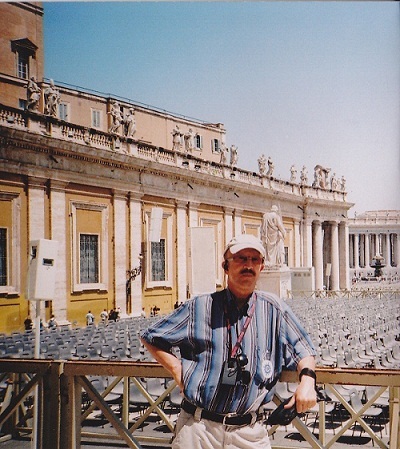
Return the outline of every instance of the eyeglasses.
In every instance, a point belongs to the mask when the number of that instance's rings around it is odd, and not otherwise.
[[[232,261],[238,264],[244,265],[251,262],[254,265],[261,265],[264,261],[265,260],[261,257],[240,256],[234,256],[225,260]]]

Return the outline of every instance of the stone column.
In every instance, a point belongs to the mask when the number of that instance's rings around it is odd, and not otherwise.
[[[354,243],[355,235],[353,234],[349,234],[349,268],[352,269],[355,267],[355,262],[354,247]]]
[[[233,237],[233,220],[234,208],[224,207],[224,224],[225,242],[225,246]]]
[[[312,220],[304,220],[303,225],[303,246],[302,244],[303,250],[302,254],[303,262],[303,267],[311,267],[313,264],[313,239]]]
[[[330,222],[331,246],[331,269],[330,286],[331,290],[335,291],[339,289],[339,248],[338,227],[338,223],[334,221]]]
[[[349,230],[347,222],[341,222],[338,229],[339,235],[338,242],[339,240],[339,289],[346,289],[350,288],[349,269]]]
[[[364,236],[365,242],[364,250],[365,258],[365,269],[368,270],[371,268],[370,265],[370,236],[368,233],[364,233],[365,237]]]
[[[114,241],[114,252],[113,256],[114,262],[114,285],[115,305],[116,309],[120,308],[122,317],[127,316],[127,298],[126,289],[128,252],[127,229],[127,199],[126,192],[113,189],[113,205],[114,211],[113,215],[114,219],[113,225]]]
[[[366,235],[364,234],[358,234],[359,246],[359,264],[360,268],[361,268],[365,267],[365,259],[366,261],[365,254],[365,247]]]
[[[243,210],[239,209],[235,209],[234,212],[234,237],[243,233],[242,226],[242,216]]]
[[[29,237],[29,241],[33,240],[44,239],[46,234],[45,233],[45,199],[46,179],[29,177],[28,182],[28,203],[29,225],[28,233]]]
[[[28,177],[28,214],[29,218],[28,239],[28,243],[32,240],[45,239],[45,199],[46,179],[40,178]],[[30,300],[29,305],[29,313],[33,319],[36,315],[36,302]],[[41,316],[44,321],[45,319],[45,314],[44,303],[41,309]]]
[[[67,317],[68,302],[67,279],[68,266],[67,261],[67,253],[68,255],[67,245],[71,244],[67,230],[67,222],[68,218],[67,214],[66,195],[65,190],[67,183],[51,180],[50,185],[50,210],[51,232],[51,239],[58,241],[57,278],[55,288],[55,297],[52,306],[52,310],[57,320],[58,324],[64,324],[68,322]]]
[[[294,261],[295,267],[301,267],[302,265],[302,247],[301,243],[300,226],[300,221],[295,219],[294,222],[294,250],[295,252],[294,257]]]
[[[355,232],[354,237],[353,249],[354,259],[354,266],[355,270],[358,270],[360,267],[359,260],[360,256],[359,251],[359,234]]]
[[[312,255],[313,253],[313,265],[315,269],[315,290],[322,290],[324,285],[323,278],[323,248],[322,229],[322,225],[320,221],[314,221],[312,231],[313,229]]]
[[[177,297],[179,302],[185,302],[187,295],[187,286],[189,281],[187,271],[187,259],[188,255],[187,242],[188,237],[187,233],[188,229],[187,202],[181,201],[176,201],[177,232],[176,257],[177,263],[176,262],[177,269]]]
[[[391,266],[391,252],[390,237],[390,233],[385,233],[385,239],[386,245],[385,252],[386,254],[384,255],[386,264],[387,272],[389,273]]]
[[[189,204],[188,211],[189,227],[197,227],[199,226],[198,217],[198,209],[199,203],[194,202],[190,201]]]
[[[141,201],[142,195],[131,192],[130,195],[129,208],[130,226],[129,230],[130,262],[129,270],[140,266],[141,262],[143,266],[142,272],[135,278],[136,279],[131,281],[131,295],[129,308],[132,316],[139,316],[143,306],[142,277],[146,262],[146,256],[143,252],[142,244],[143,240],[142,231],[142,205]],[[140,261],[139,257],[141,254],[143,258]]]

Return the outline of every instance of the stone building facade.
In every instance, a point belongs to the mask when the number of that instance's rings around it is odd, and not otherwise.
[[[400,212],[391,210],[383,210],[381,211],[369,211],[354,218],[349,219],[349,251],[350,273],[353,284],[360,281],[366,281],[370,283],[376,280],[376,274],[382,274],[381,278],[392,283],[398,283],[400,279]],[[380,262],[381,268],[380,273],[376,270],[378,259]]]
[[[0,53],[7,63],[1,64],[0,83],[0,331],[20,330],[27,314],[34,314],[25,294],[30,241],[43,238],[58,241],[58,260],[55,298],[44,307],[44,319],[54,313],[58,321],[82,324],[89,308],[98,320],[103,309],[119,308],[122,314],[137,315],[156,306],[163,312],[171,310],[176,301],[183,301],[193,295],[194,277],[208,264],[214,267],[211,285],[216,289],[224,287],[225,281],[221,263],[224,246],[233,236],[244,232],[259,236],[263,214],[274,205],[279,206],[286,232],[285,243],[286,263],[290,269],[313,267],[315,275],[314,289],[324,289],[329,265],[329,289],[349,288],[349,235],[347,214],[352,205],[347,202],[344,184],[328,182],[320,165],[316,165],[314,183],[303,176],[298,182],[293,175],[288,181],[274,178],[272,172],[250,172],[239,168],[236,158],[226,157],[226,131],[221,123],[213,124],[193,120],[118,98],[75,89],[43,79],[42,9],[39,4],[2,3],[0,7]],[[194,254],[192,239],[196,229],[208,228],[212,241],[211,249],[204,254]],[[13,41],[28,42],[30,50],[24,71],[18,71],[19,61]],[[151,238],[154,208],[161,209],[158,239]],[[33,75],[39,92],[30,106],[28,84]],[[7,28],[7,16],[20,25]],[[33,22],[36,34],[29,33]],[[54,103],[50,108],[50,90]]]

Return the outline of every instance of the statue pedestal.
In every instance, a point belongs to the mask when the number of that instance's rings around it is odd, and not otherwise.
[[[265,268],[261,273],[256,288],[260,290],[273,293],[282,298],[287,299],[288,297],[288,293],[291,289],[291,270],[286,266],[281,266],[283,267]]]

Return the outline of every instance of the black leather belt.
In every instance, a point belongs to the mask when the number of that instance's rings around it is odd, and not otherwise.
[[[258,420],[262,419],[262,415],[259,415],[255,412],[242,415],[230,414],[221,414],[210,411],[197,407],[193,404],[184,399],[183,400],[181,406],[182,409],[188,413],[195,416],[197,411],[200,419],[205,419],[224,424],[224,425],[241,426],[245,425],[254,424]]]

